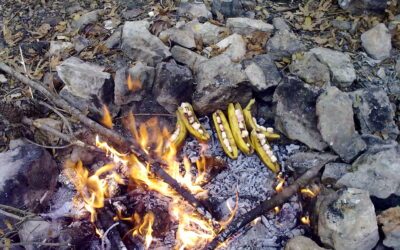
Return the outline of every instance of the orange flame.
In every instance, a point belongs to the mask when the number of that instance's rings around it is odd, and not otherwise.
[[[112,128],[113,126],[112,118],[108,108],[105,104],[102,108],[103,114],[102,118],[101,123],[108,128]]]
[[[301,222],[306,225],[310,225],[310,221],[311,223],[309,216],[307,215],[302,217],[301,218]]]
[[[135,226],[132,233],[133,236],[138,235],[142,236],[145,240],[145,246],[147,250],[150,246],[153,239],[152,235],[153,231],[152,227],[154,223],[154,215],[152,212],[148,212],[143,218],[140,218],[139,214],[135,213],[133,217],[135,221]]]
[[[275,188],[276,192],[281,192],[283,190],[283,186],[285,182],[285,180],[282,176],[282,173],[279,173],[277,176],[278,182],[277,186]]]
[[[301,194],[305,196],[306,197],[313,198],[317,195],[315,193],[308,188],[304,188],[300,190]]]
[[[131,75],[129,74],[128,73],[127,84],[128,90],[129,90],[134,92],[139,90],[142,89],[142,81],[141,83],[140,79],[132,79]]]

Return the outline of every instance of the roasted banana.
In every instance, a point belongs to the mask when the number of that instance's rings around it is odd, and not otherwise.
[[[178,115],[184,124],[188,132],[192,135],[197,139],[201,141],[208,141],[210,138],[210,136],[200,123],[195,114],[192,107],[189,103],[183,102],[179,108],[178,106]]]
[[[248,104],[243,110],[243,114],[246,124],[248,130],[251,131],[254,129],[258,131],[256,132],[261,132],[265,135],[268,140],[272,140],[279,139],[281,135],[274,133],[274,129],[271,127],[266,128],[266,127],[259,125],[254,117],[253,117],[251,112],[251,108],[255,102],[255,99],[251,99]]]
[[[187,137],[187,130],[184,123],[181,118],[177,110],[176,115],[177,113],[177,120],[175,130],[172,134],[170,138],[170,142],[175,148],[179,148]]]
[[[250,136],[251,137],[252,145],[253,145],[255,150],[259,156],[261,160],[272,172],[277,173],[280,171],[280,167],[277,161],[276,157],[273,153],[270,146],[267,141],[266,138],[265,134],[261,132],[257,132],[257,130],[253,129]]]
[[[252,148],[248,130],[246,128],[245,122],[242,109],[239,103],[234,104],[231,102],[228,106],[228,117],[231,130],[236,143],[238,148],[244,153],[248,155],[253,153],[253,148]]]
[[[238,155],[238,150],[233,136],[228,122],[224,114],[221,110],[218,110],[214,112],[212,116],[214,124],[217,134],[219,140],[222,146],[225,153],[232,159],[237,159]]]

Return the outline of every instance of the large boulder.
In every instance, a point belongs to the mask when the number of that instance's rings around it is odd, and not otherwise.
[[[157,65],[156,69],[156,73],[153,90],[153,94],[159,104],[165,108],[169,113],[174,113],[178,107],[182,102],[190,102],[193,91],[193,87],[194,79],[192,73],[188,67],[179,65],[173,60],[169,62],[164,62]]]
[[[148,31],[150,24],[146,21],[129,21],[124,24],[122,32],[122,41],[121,48],[125,55],[131,59],[136,61],[140,61],[150,66],[154,66],[159,63],[164,59],[170,56],[169,48],[163,44],[163,42],[157,37],[151,34],[149,30]]]
[[[367,191],[353,188],[349,188],[332,193],[328,195],[319,195],[317,203],[318,219],[318,234],[322,242],[326,245],[334,249],[341,250],[366,250],[371,249],[375,246],[379,239],[378,228],[375,213],[375,209]]]
[[[308,85],[297,79],[293,78],[288,78],[285,82],[281,83],[276,89],[274,95],[274,102],[276,102],[276,115],[275,124],[276,128],[292,140],[297,140],[305,144],[309,147],[321,151],[323,150],[328,146],[322,137],[317,127],[318,118],[317,118],[315,105],[318,97],[321,94],[322,90],[316,87]]]
[[[239,102],[243,105],[248,102],[252,95],[251,88],[248,87],[247,79],[240,64],[233,63],[229,57],[225,55],[220,55],[199,64],[197,71],[196,78],[197,83],[195,91],[193,95],[193,106],[196,111],[202,114],[207,114],[213,112],[217,109],[226,109],[229,103],[234,102]]]
[[[381,134],[384,138],[388,137],[392,139],[396,139],[399,133],[399,130],[394,121],[395,114],[392,106],[388,97],[386,93],[383,89],[379,88],[369,88],[367,89],[362,89],[351,93],[353,100],[353,106],[357,120],[360,125],[361,133],[366,134]]]
[[[352,169],[353,171],[346,174],[338,180],[337,184],[340,185],[368,190],[371,195],[383,199],[388,198],[391,194],[400,195],[400,146],[396,145],[391,147],[384,147],[373,150],[369,150],[359,157],[352,165]]]
[[[378,219],[378,223],[382,225],[382,229],[385,235],[385,239],[383,240],[383,244],[388,247],[390,247],[396,250],[400,249],[400,206],[396,206],[398,207],[393,207],[386,210],[379,214],[377,218]]]
[[[224,52],[220,53],[229,56],[233,62],[239,62],[245,57],[246,53],[246,42],[242,36],[238,34],[235,33],[225,38],[216,44],[211,47],[208,47],[203,51],[207,54],[211,54],[211,52],[215,49],[222,51]]]
[[[371,29],[365,32],[361,35],[361,39],[362,45],[365,50],[371,57],[375,59],[382,60],[390,57],[390,53],[392,48],[391,39],[391,35],[387,27],[382,22]]]
[[[266,45],[266,48],[268,52],[274,59],[280,59],[284,57],[288,57],[290,58],[292,54],[305,50],[305,46],[299,38],[292,32],[288,30],[278,30],[274,35],[274,36],[269,39]]]
[[[348,94],[342,92],[335,87],[330,87],[322,94],[318,98],[316,106],[316,111],[318,118],[318,126],[323,139],[345,162],[350,162],[366,148],[366,143],[362,140],[360,135],[356,132],[353,117],[352,101]]]

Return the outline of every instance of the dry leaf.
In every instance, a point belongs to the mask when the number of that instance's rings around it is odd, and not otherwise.
[[[302,29],[305,30],[312,31],[314,27],[313,22],[312,24],[312,20],[310,16],[306,16],[304,22],[302,26]]]

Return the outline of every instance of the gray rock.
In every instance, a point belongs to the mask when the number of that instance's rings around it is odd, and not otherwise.
[[[398,207],[393,207],[386,210],[379,214],[377,218],[378,219],[378,223],[382,225],[382,229],[385,235],[385,240],[384,238],[383,243],[386,247],[390,247],[396,249],[394,250],[399,250],[400,248],[400,206],[396,206]]]
[[[272,23],[273,21],[273,25],[276,30],[285,30],[290,31],[291,29],[287,23],[286,22],[284,18],[280,17],[275,17],[274,19],[273,17]]]
[[[138,61],[136,64],[127,70],[127,68],[122,68],[117,70],[114,81],[115,82],[114,93],[114,100],[115,104],[120,105],[124,105],[129,103],[133,101],[142,101],[145,95],[149,94],[151,92],[153,85],[155,73],[155,68],[151,67],[145,65]],[[128,76],[132,84],[128,86]]]
[[[113,32],[111,36],[104,41],[105,46],[109,49],[115,48],[116,47],[120,45],[121,41],[122,30],[122,26],[120,26]]]
[[[302,236],[296,236],[288,241],[285,247],[285,250],[323,250],[326,248],[319,247],[314,241],[309,238]]]
[[[384,12],[388,5],[387,6],[388,1],[386,0],[338,0],[340,7],[353,13],[357,14],[361,14],[366,11],[379,12]]]
[[[353,100],[353,105],[354,111],[356,115],[357,120],[360,125],[361,129],[361,133],[366,134],[373,134],[380,133],[383,138],[387,138],[396,139],[399,134],[399,130],[394,121],[395,114],[392,106],[386,93],[383,89],[377,88],[371,88],[369,89],[362,89],[351,93]]]
[[[76,52],[79,53],[83,50],[90,45],[90,40],[83,36],[78,35],[73,38],[73,46]]]
[[[380,198],[384,199],[388,198],[391,194],[400,195],[400,150],[400,146],[396,146],[388,148],[386,147],[380,150],[369,150],[358,158],[352,165],[353,172],[345,174],[342,178],[338,180],[337,184],[340,185],[368,190],[371,195]]]
[[[163,42],[158,38],[150,33],[148,29],[150,24],[146,21],[131,21],[129,22],[125,22],[122,32],[122,43],[121,48],[126,56],[133,60],[140,61],[150,66],[154,66],[159,63],[164,59],[170,56],[169,48],[163,44]]]
[[[192,19],[200,17],[211,18],[212,18],[212,15],[210,11],[209,11],[204,3],[195,3],[183,2],[179,5],[178,9],[178,13],[181,15],[184,15]]]
[[[266,48],[269,54],[275,59],[280,59],[284,57],[291,57],[291,55],[297,52],[303,51],[305,50],[305,46],[304,45],[298,37],[293,33],[287,30],[278,30],[274,35],[274,36],[269,39],[266,45]]]
[[[352,29],[352,23],[349,21],[334,19],[332,20],[331,21],[332,26],[336,28],[341,30],[348,31]]]
[[[397,77],[400,77],[400,59],[397,59],[396,61],[395,70]]]
[[[76,20],[74,20],[71,24],[72,29],[76,30],[80,30],[84,28],[86,25],[97,22],[100,16],[104,11],[102,10],[95,10],[84,14]]]
[[[309,147],[320,151],[324,150],[328,145],[324,141],[317,127],[317,118],[315,106],[318,97],[322,91],[319,88],[305,84],[301,81],[290,77],[289,79],[277,87],[274,94],[274,102],[276,102],[276,115],[275,124],[276,128],[292,140],[297,140],[305,144]]]
[[[351,165],[344,163],[329,163],[325,165],[325,168],[321,178],[321,181],[325,184],[330,184],[330,185],[334,184],[343,176],[351,170]]]
[[[196,111],[202,114],[208,114],[215,111],[217,109],[226,109],[227,105],[232,102],[239,102],[243,105],[248,102],[252,95],[251,90],[247,85],[247,79],[240,64],[233,63],[227,55],[220,55],[199,64],[196,79],[197,83],[194,95],[193,96],[193,106]]]
[[[335,87],[329,87],[325,92],[318,97],[316,107],[316,111],[318,118],[318,127],[324,141],[328,143],[331,148],[346,162],[350,162],[362,151],[366,149],[366,143],[361,139],[360,135],[356,132],[353,118],[352,101],[348,94],[342,92]]]
[[[183,29],[188,29],[195,34],[195,37],[201,39],[204,45],[209,46],[207,45],[212,45],[219,42],[221,40],[229,33],[229,29],[215,25],[209,22],[201,23],[196,20],[194,20],[184,25]]]
[[[29,220],[23,223],[20,230],[18,232],[21,242],[42,242],[47,241],[56,240],[60,234],[61,224],[54,222],[50,222],[44,221],[40,217],[36,218],[33,218],[37,220]],[[38,248],[34,245],[29,245],[29,244],[23,247],[27,250],[33,250]]]
[[[105,80],[110,78],[110,74],[104,71],[104,67],[89,63],[83,61],[78,58],[74,57],[70,57],[64,61],[58,66],[56,68],[58,75],[65,85],[64,89],[68,90],[72,94],[76,96],[81,98],[88,99],[92,95],[98,95],[102,88],[104,84]]]
[[[362,45],[366,52],[373,58],[378,60],[382,60],[390,57],[390,53],[392,48],[391,39],[391,35],[385,24],[381,23],[371,29],[365,32],[361,35],[361,39]]]
[[[160,39],[166,43],[168,42],[172,42],[184,47],[191,49],[196,48],[196,44],[194,36],[194,33],[190,30],[189,29],[177,28],[174,27],[161,32],[159,36]]]
[[[198,70],[196,70],[199,64],[207,60],[208,59],[204,57],[191,50],[178,46],[175,46],[171,48],[172,57],[178,62],[187,65],[191,70],[196,72]]]
[[[233,34],[225,38],[213,46],[213,47],[223,51],[222,54],[226,55],[231,58],[232,62],[239,62],[245,57],[246,53],[246,42],[241,35],[235,34]],[[209,47],[202,51],[206,54],[210,54],[213,49],[213,48]]]
[[[8,80],[7,79],[3,74],[0,74],[0,83],[7,83]]]
[[[50,41],[49,55],[51,56],[56,55],[62,54],[65,51],[73,48],[73,44],[71,42],[55,41]]]
[[[331,78],[332,82],[336,83],[343,87],[347,87],[351,85],[356,78],[356,73],[350,57],[349,55],[341,52],[325,48],[315,48],[309,51],[314,54],[320,62],[328,66],[331,74]]]
[[[289,157],[286,162],[288,166],[289,166],[299,174],[303,174],[304,173],[309,169],[317,166],[324,165],[330,162],[337,160],[338,158],[337,156],[329,153],[304,152],[303,152],[299,152]]]
[[[8,205],[22,209],[27,209],[34,212],[38,205],[45,206],[54,191],[56,187],[58,172],[57,165],[48,151],[42,148],[32,144],[22,144],[13,149],[0,154],[0,166],[1,170],[0,183],[0,204]]]
[[[330,84],[330,72],[328,67],[324,64],[318,61],[315,55],[311,53],[304,53],[304,57],[294,60],[289,66],[290,72],[295,75],[296,75],[304,81],[310,84],[314,84],[321,87],[326,86]]]
[[[379,239],[379,235],[378,230],[374,207],[370,199],[368,191],[350,188],[332,193],[326,196],[319,195],[317,204],[318,218],[318,234],[322,242],[328,246],[338,250],[365,250],[372,249],[377,243]]]
[[[250,18],[241,17],[237,17],[235,18],[228,18],[226,22],[226,26],[230,29],[232,33],[236,33],[242,35],[248,35],[254,32],[263,32],[270,33],[272,32],[274,28],[272,25],[265,22],[264,21]]]
[[[258,92],[266,90],[276,86],[282,81],[282,77],[275,64],[271,57],[267,54],[256,55],[252,60],[245,61],[244,64],[245,68],[245,72],[254,90]]]
[[[226,17],[234,17],[242,15],[245,12],[243,11],[241,2],[238,0],[213,0],[212,3],[211,7],[211,11],[215,14],[220,13]]]
[[[189,68],[177,64],[173,61],[169,62],[164,62],[157,65],[156,70],[156,75],[153,90],[153,94],[159,104],[165,108],[168,112],[173,113],[177,110],[178,106],[183,102],[190,102],[193,89],[194,79],[192,73]]]

